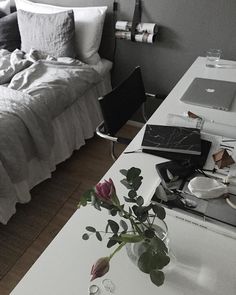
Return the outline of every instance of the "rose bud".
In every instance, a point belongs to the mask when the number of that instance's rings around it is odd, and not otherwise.
[[[105,180],[102,184],[101,182],[99,183],[95,186],[95,191],[98,198],[102,201],[108,203],[112,203],[112,202],[114,198],[117,199],[115,187],[112,180],[113,179],[109,179],[109,181]]]
[[[110,258],[108,257],[103,257],[99,259],[98,259],[96,263],[92,266],[91,273],[92,277],[90,281],[91,281],[99,277],[101,277],[106,274],[109,270],[109,264]]]

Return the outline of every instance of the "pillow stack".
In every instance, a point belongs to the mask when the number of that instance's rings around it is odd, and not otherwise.
[[[0,4],[0,49],[5,49],[9,51],[13,51],[18,48],[20,48],[21,43],[17,20],[17,12],[10,14],[10,0],[5,0],[7,1],[1,1]]]
[[[53,23],[53,15],[58,22],[58,17],[55,15],[59,13],[66,12],[68,17],[67,22],[70,23],[71,11],[72,9],[74,16],[74,44],[75,56],[82,61],[89,64],[96,64],[100,61],[100,57],[98,51],[100,45],[105,17],[107,7],[66,7],[56,6],[32,2],[27,0],[15,0],[16,5],[19,15],[19,26],[22,43],[22,50],[27,52],[30,47],[40,51],[41,50],[47,53],[47,48],[46,43],[53,38],[57,38],[57,42],[62,41],[63,44],[61,44],[52,51],[51,45],[48,54],[56,56],[68,56],[68,52],[73,52],[73,46],[67,41],[71,39],[71,35],[66,37],[66,34],[71,33],[71,28],[68,27],[64,32],[61,26],[56,27]],[[50,30],[50,36],[46,36],[44,32],[48,30],[47,24],[51,21]],[[42,39],[38,43],[37,35],[45,39],[42,44]],[[64,44],[72,46],[70,50],[64,47]],[[25,12],[31,13],[26,15]],[[66,43],[64,38],[67,38]]]
[[[0,4],[0,17],[2,17],[8,14],[10,14],[10,0],[4,0],[6,1],[1,1]]]
[[[50,55],[56,57],[61,57],[65,56],[75,58],[74,41],[74,15],[72,10],[61,12],[54,14],[45,14],[33,13],[22,10],[17,10],[18,17],[18,21],[21,38],[21,50],[25,52],[30,52],[31,48],[37,49],[41,55]],[[32,28],[31,30],[28,28]]]

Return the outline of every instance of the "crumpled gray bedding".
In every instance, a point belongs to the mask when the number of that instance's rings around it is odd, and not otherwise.
[[[22,62],[20,58],[14,59],[9,54],[10,61],[7,66],[14,68],[7,72],[12,74],[14,69],[20,69],[17,65],[18,61],[23,66],[21,71],[17,70],[15,75],[12,75],[10,82],[7,87],[0,85],[0,191],[0,198],[7,198],[6,192],[7,188],[2,184],[6,181],[16,183],[27,177],[27,161],[32,157],[36,157],[46,162],[49,160],[51,150],[53,143],[53,137],[52,120],[61,113],[83,94],[94,84],[98,83],[101,78],[99,74],[89,66],[70,58],[61,58],[57,60],[51,58],[37,60],[34,55],[28,56],[22,55],[22,59],[26,58],[28,62]],[[1,76],[4,75],[4,70],[0,65],[0,81],[7,82]],[[4,215],[3,209],[0,207],[0,223],[2,214]],[[28,67],[24,68],[27,63]]]

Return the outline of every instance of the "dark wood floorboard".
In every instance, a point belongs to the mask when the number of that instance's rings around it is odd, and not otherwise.
[[[0,295],[8,295],[40,255],[52,240],[75,211],[77,206],[80,195],[86,190],[98,182],[110,167],[113,163],[109,154],[109,143],[106,141],[95,136],[94,138],[88,140],[86,144],[78,151],[74,152],[70,159],[60,164],[51,179],[45,181],[32,190],[32,199],[29,204],[19,205],[24,209],[19,208],[14,216],[6,226],[0,226],[0,262],[7,267],[13,256],[18,255],[17,259],[12,262],[12,266],[6,271],[4,276],[0,279]],[[49,207],[50,212],[48,212],[43,203],[42,196],[47,200],[51,195],[63,195],[62,202],[53,204],[53,199]],[[123,130],[123,135],[133,137],[138,131],[137,127],[127,126]],[[5,236],[12,234],[19,235],[10,246],[2,242]],[[32,216],[33,223],[25,224],[24,216]],[[125,147],[119,145],[117,150],[120,154]],[[45,221],[46,214],[50,217]],[[32,230],[37,233],[32,236]],[[28,226],[31,230],[25,230]],[[50,216],[51,210],[54,210]]]

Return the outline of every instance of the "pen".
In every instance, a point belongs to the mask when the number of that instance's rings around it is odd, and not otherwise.
[[[132,151],[125,151],[124,154],[138,153],[143,151],[140,149]]]
[[[236,142],[236,139],[226,139],[224,140],[224,139],[221,141],[226,143],[227,142]]]

